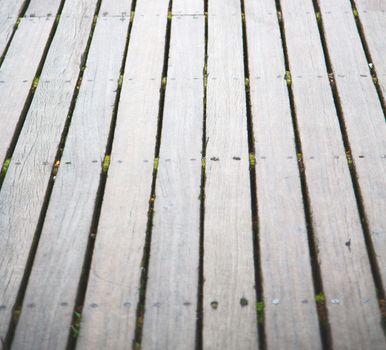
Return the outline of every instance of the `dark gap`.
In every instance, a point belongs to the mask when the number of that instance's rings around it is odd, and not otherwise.
[[[144,316],[145,316],[146,291],[151,248],[152,232],[156,185],[158,169],[158,160],[159,156],[162,132],[162,125],[164,109],[167,76],[168,70],[168,62],[170,43],[172,20],[172,16],[169,16],[172,10],[172,4],[173,0],[169,0],[167,26],[164,53],[164,58],[162,74],[162,79],[160,89],[160,96],[158,116],[157,137],[156,135],[155,157],[153,173],[153,177],[150,196],[148,214],[148,219],[146,231],[146,238],[141,267],[142,265],[142,271],[140,279],[140,287],[139,300],[137,306],[135,336],[133,342],[133,349],[137,350],[141,349]]]
[[[323,24],[323,20],[319,5],[317,0],[313,0],[314,9],[315,13],[319,13],[320,19],[321,20],[317,21],[327,69],[330,77],[330,84],[336,109],[341,132],[344,146],[349,160],[348,164],[353,185],[354,192],[356,199],[360,220],[364,235],[365,243],[367,248],[369,260],[377,295],[379,300],[385,300],[385,293],[382,281],[381,274],[377,261],[373,243],[371,237],[371,232],[368,223],[367,216],[359,183],[354,160],[351,157],[351,152],[350,143],[344,118],[344,114],[339,94],[335,83],[335,79],[330,58]],[[381,314],[382,321],[386,334],[386,314],[385,316],[381,305],[379,305]]]
[[[67,119],[62,134],[61,139],[52,169],[48,185],[44,199],[37,226],[34,236],[26,266],[13,310],[13,314],[18,313],[22,310],[23,301],[28,283],[29,278],[38,246],[41,233],[44,225],[44,221],[55,180],[56,173],[58,169],[57,163],[61,157],[72,116],[75,106],[79,90],[83,75],[83,69],[81,68],[78,77],[77,84],[75,87]],[[7,349],[11,347],[17,324],[17,320],[15,317],[11,322],[6,336],[4,348]],[[87,60],[87,56],[95,27],[95,20],[92,25],[91,30],[83,57]],[[99,12],[100,6],[102,0],[98,0],[95,12],[95,17]],[[61,4],[60,11],[62,10],[64,4],[64,0]]]
[[[30,91],[27,97],[17,124],[9,147],[6,154],[5,158],[5,162],[11,159],[15,148],[25,120],[32,102],[35,91],[36,90],[34,86],[36,78],[37,80],[40,76],[44,66],[46,58],[54,37],[58,26],[59,22],[55,20],[49,36],[40,61],[35,75],[35,79],[32,81]],[[66,0],[62,0],[58,10],[56,18],[60,17],[65,1]],[[4,173],[0,174],[0,191],[2,186],[6,173],[5,171]],[[25,14],[26,9],[24,9]]]
[[[315,294],[324,295],[322,276],[319,264],[318,251],[312,219],[312,212],[311,205],[305,172],[305,168],[302,157],[302,147],[301,140],[297,118],[295,100],[293,90],[291,84],[287,80],[287,84],[292,120],[294,131],[296,151],[298,155],[298,164],[305,214],[305,219],[307,227],[308,240],[311,264]],[[317,315],[318,313],[319,324],[323,349],[332,349],[332,340],[330,327],[328,319],[328,311],[326,305],[323,303],[316,303]],[[275,0],[279,26],[281,35],[283,52],[285,61],[285,68],[286,72],[290,72],[290,65],[285,31],[283,14],[281,8],[281,0]]]
[[[386,119],[386,105],[382,90],[380,87],[378,78],[374,64],[372,58],[369,47],[367,43],[365,34],[362,23],[359,16],[359,13],[356,6],[355,0],[350,0],[353,12],[357,15],[354,16],[361,42],[368,64],[370,73],[379,98],[382,110]]]
[[[100,181],[97,193],[92,221],[91,223],[89,240],[86,248],[84,262],[83,260],[82,273],[79,282],[78,290],[73,312],[72,322],[71,325],[75,325],[79,320],[76,314],[77,313],[81,315],[83,310],[87,289],[95,244],[99,221],[107,179],[108,169],[103,169],[103,162],[100,177]],[[126,41],[118,81],[117,91],[112,116],[108,138],[106,145],[105,158],[111,154],[116,125],[120,99],[122,88],[122,81],[125,71],[125,65],[129,47],[129,45],[133,23],[136,4],[136,0],[133,0],[131,8],[131,15],[128,27]],[[70,328],[68,337],[67,350],[71,350],[76,348],[78,338],[73,335],[72,328]]]
[[[11,34],[6,45],[2,54],[0,57],[0,67],[1,67],[6,55],[8,51],[14,36],[18,28],[20,20],[24,16],[31,1],[32,0],[25,0],[20,9],[19,12],[16,22],[14,26]]]
[[[198,281],[197,306],[196,339],[196,344],[195,346],[196,350],[203,350],[203,329],[204,307],[203,303],[204,291],[204,235],[205,213],[205,193],[206,173],[205,169],[206,163],[206,148],[207,142],[206,129],[207,107],[207,73],[208,51],[208,0],[204,0],[205,28],[205,54],[203,72],[203,85],[204,90],[203,103],[203,126],[202,147],[201,180],[200,203],[200,223],[199,258]]]
[[[258,334],[259,348],[263,350],[267,347],[264,321],[264,308],[257,308],[257,305],[264,305],[263,276],[262,271],[259,232],[258,202],[257,195],[257,183],[255,167],[257,162],[253,161],[249,168],[250,176],[251,205],[252,219],[252,227],[254,255],[255,279],[256,300],[255,311],[256,309]],[[244,76],[245,74],[245,91],[246,105],[248,140],[248,146],[250,157],[255,157],[255,143],[253,127],[253,117],[251,107],[249,62],[247,32],[247,27],[245,15],[245,1],[241,0],[241,16],[243,40]]]

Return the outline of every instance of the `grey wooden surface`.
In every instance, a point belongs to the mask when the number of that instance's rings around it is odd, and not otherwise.
[[[4,163],[7,152],[10,146],[15,133],[15,129],[19,125],[20,117],[25,106],[26,101],[29,94],[52,27],[55,18],[41,17],[43,18],[25,18],[21,19],[19,26],[3,63],[0,69],[0,164]]]
[[[169,58],[168,75],[163,120],[160,156],[158,168],[149,270],[146,299],[142,349],[195,349],[196,333],[196,318],[199,262],[200,254],[200,198],[201,176],[201,154],[203,130],[203,107],[204,87],[203,74],[205,49],[204,16],[178,16],[173,16]]]
[[[386,129],[385,116],[370,74],[368,64],[362,47],[353,16],[350,11],[350,4],[342,1],[334,1],[324,0],[320,2],[323,17],[327,44],[330,53],[332,66],[336,77],[336,83],[342,107],[348,137],[360,187],[367,220],[375,252],[375,256],[384,285],[386,285],[386,154]],[[380,46],[385,46],[386,39],[380,39]],[[349,43],[345,38],[353,38]]]
[[[386,42],[384,38],[385,37],[386,23],[386,2],[380,1],[356,0],[355,2],[362,28],[371,56],[373,62],[371,62],[376,70],[377,74],[378,82],[382,90],[384,98],[386,94]]]
[[[1,280],[0,289],[1,304],[5,306],[0,312],[0,337],[4,337],[20,285],[43,205],[48,184],[64,125],[69,111],[70,105],[80,68],[80,57],[85,49],[91,26],[96,2],[92,0],[84,1],[73,0],[66,3],[62,18],[43,69],[35,95],[27,116],[0,192],[0,254],[1,258],[0,271]],[[72,40],[75,35],[78,40]]]
[[[283,13],[296,109],[300,136],[303,148],[303,157],[311,208],[313,228],[316,240],[319,261],[323,283],[333,344],[337,349],[380,349],[384,347],[385,338],[381,327],[378,303],[354,193],[332,94],[329,83],[314,11],[311,0],[297,2],[282,2]]]
[[[270,0],[256,2],[246,1],[246,17],[251,103],[255,144],[258,218],[265,313],[264,323],[267,348],[275,349],[321,349],[317,311],[314,298],[314,292],[307,232],[303,202],[291,115],[290,104],[285,77],[285,67],[281,36],[276,11],[275,2]]]
[[[126,63],[126,67],[117,119],[117,123],[107,181],[100,218],[87,292],[83,312],[82,330],[78,342],[79,349],[129,349],[133,341],[136,322],[136,311],[140,289],[141,265],[145,243],[149,204],[153,175],[153,163],[155,148],[166,30],[168,6],[168,1],[162,0],[147,1],[139,0],[137,4]]]
[[[2,0],[0,3],[0,57],[2,56],[5,49],[12,34],[15,25],[16,25],[21,9],[26,0]]]
[[[81,272],[91,231],[91,226],[102,167],[114,105],[129,21],[129,17],[104,17],[98,19],[88,57],[87,64],[68,135],[61,162],[56,178],[33,267],[29,280],[21,314],[13,345],[14,349],[65,349],[72,320]]]
[[[258,341],[257,330],[256,304],[251,207],[247,123],[244,77],[242,31],[240,2],[235,0],[226,3],[219,1],[210,1],[208,12],[208,67],[206,132],[207,136],[205,206],[204,245],[203,347],[207,349],[256,349]]]
[[[385,207],[386,185],[385,114],[371,75],[372,65],[376,69],[380,90],[385,96],[385,4],[383,0],[318,0],[322,12],[316,15],[313,0],[208,1],[208,15],[201,0],[138,0],[134,2],[123,0],[65,0],[62,14],[56,18],[61,1],[31,0],[25,10],[22,0],[0,0],[0,55],[6,51],[0,70],[0,164],[7,157],[11,158],[7,173],[3,168],[0,177],[0,349],[7,333],[12,349],[63,349],[69,346],[84,349],[147,349],[200,348],[207,349],[282,349],[321,349],[329,340],[320,338],[330,331],[333,349],[385,349],[385,339],[377,291],[386,278]],[[323,35],[334,74],[328,76],[318,23],[324,26]],[[327,313],[315,300],[314,282],[318,291],[323,288]],[[84,53],[94,21],[96,28],[87,59]],[[126,61],[122,62],[130,20],[132,28]],[[45,62],[34,93],[30,90],[39,66]],[[116,101],[118,105],[114,133],[108,134]],[[287,46],[290,74],[286,72],[282,40]],[[106,149],[110,156],[110,166],[101,177]],[[200,196],[201,173],[206,172],[205,196]],[[368,63],[360,40],[365,40],[373,62]],[[60,139],[67,121],[69,128],[64,148]],[[170,42],[166,32],[168,17],[172,24]],[[244,63],[248,61],[249,81],[245,81]],[[314,238],[315,248],[310,254],[308,238]],[[251,192],[251,175],[256,182],[256,194]],[[77,78],[83,70],[83,80],[77,92]],[[206,159],[201,161],[203,141],[206,146]],[[208,50],[206,70],[204,66],[205,42]],[[58,25],[51,44],[49,33]],[[25,14],[14,28],[21,9]],[[256,287],[262,303],[256,304]],[[125,64],[124,76],[120,76],[121,63]],[[100,7],[98,18],[94,16],[97,3]],[[276,13],[276,6],[282,6],[283,13]],[[300,142],[295,148],[295,134]]]

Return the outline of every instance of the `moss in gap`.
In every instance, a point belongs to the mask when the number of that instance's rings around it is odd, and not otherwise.
[[[0,174],[1,177],[4,177],[7,171],[10,164],[11,158],[7,158],[9,159],[6,159],[2,167]]]
[[[323,293],[319,293],[315,295],[315,301],[316,303],[321,305],[325,304],[326,298],[324,294]]]
[[[250,153],[249,155],[249,159],[250,167],[253,168],[255,167],[255,159],[256,161],[255,155],[254,153]]]
[[[288,86],[291,86],[292,84],[292,79],[290,71],[286,71],[285,75],[285,79],[287,83]]]
[[[258,323],[263,323],[264,319],[264,311],[265,307],[264,302],[257,302],[256,304],[256,308]]]
[[[110,161],[110,156],[108,155],[106,155],[103,162],[103,172],[106,173],[107,173],[108,169],[109,169]]]

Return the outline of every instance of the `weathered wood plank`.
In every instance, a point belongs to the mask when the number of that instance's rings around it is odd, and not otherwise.
[[[0,305],[5,306],[0,309],[0,337],[4,337],[27,262],[31,245],[33,241],[57,149],[67,116],[80,69],[81,55],[85,50],[95,10],[96,0],[79,1],[71,0],[66,3],[61,21],[47,57],[33,101],[28,113],[3,184],[0,194],[0,278],[2,282],[0,286]]]
[[[141,264],[146,235],[148,203],[150,197],[153,175],[153,162],[156,139],[158,114],[163,63],[168,6],[168,0],[140,1],[137,4],[126,63],[126,69],[122,89],[109,171],[103,202],[82,318],[81,334],[77,343],[80,349],[125,349],[131,346],[134,336],[136,321],[136,310],[140,289]]]
[[[173,15],[194,15],[192,14],[203,15],[204,13],[204,1],[200,0],[173,0],[173,7],[172,9]]]
[[[53,25],[54,17],[45,17],[43,18],[22,18],[17,31],[3,63],[0,69],[0,164],[3,164],[7,152],[9,148],[29,93],[37,70]]]
[[[384,347],[384,338],[380,323],[380,318],[374,284],[361,225],[337,116],[326,70],[321,43],[312,2],[307,0],[294,2],[281,1],[286,34],[297,118],[303,150],[303,155],[312,215],[312,219],[328,313],[333,344],[336,349],[380,349]]]
[[[33,267],[27,288],[22,311],[17,328],[13,345],[15,349],[66,349],[67,342],[84,258],[89,237],[102,166],[116,94],[126,37],[129,18],[103,17],[98,19],[88,57],[87,64],[66,142],[60,168],[57,174]]]
[[[385,214],[386,204],[386,126],[385,119],[379,99],[370,74],[368,64],[360,40],[354,18],[351,12],[351,7],[348,2],[323,0],[320,3],[328,49],[330,54],[332,66],[336,77],[336,84],[342,106],[350,146],[357,173],[365,210],[375,252],[376,258],[384,285],[386,285],[386,218]],[[386,39],[382,38],[379,45],[385,45]]]
[[[200,204],[201,160],[204,86],[203,75],[205,49],[204,16],[173,16],[169,58],[168,81],[166,92],[159,163],[158,168],[149,271],[147,286],[142,349],[195,349],[198,282],[200,227]]]
[[[26,0],[2,0],[0,3],[0,57],[1,57],[5,49],[12,34],[14,26],[17,22],[20,12]]]
[[[203,347],[207,349],[256,349],[258,345],[254,265],[250,186],[248,154],[248,144],[242,37],[241,10],[239,1],[230,1],[225,4],[221,1],[210,1],[208,12],[208,69],[207,98],[207,144],[204,239],[204,292]]]
[[[264,319],[266,342],[268,348],[277,349],[321,349],[318,320],[314,298],[314,292],[307,234],[297,160],[287,85],[284,78],[285,66],[280,31],[277,19],[275,2],[270,0],[255,2],[247,1],[245,10],[246,14],[247,40],[249,55],[250,91],[255,143],[258,218],[265,313]]]
[[[378,81],[384,96],[386,95],[386,42],[385,38],[386,26],[386,2],[373,0],[356,0],[355,2],[367,44],[377,73]]]

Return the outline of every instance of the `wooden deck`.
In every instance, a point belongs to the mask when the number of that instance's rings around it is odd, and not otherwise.
[[[0,0],[0,283],[0,349],[132,349],[136,350],[353,349],[386,349],[386,102],[386,0]]]

